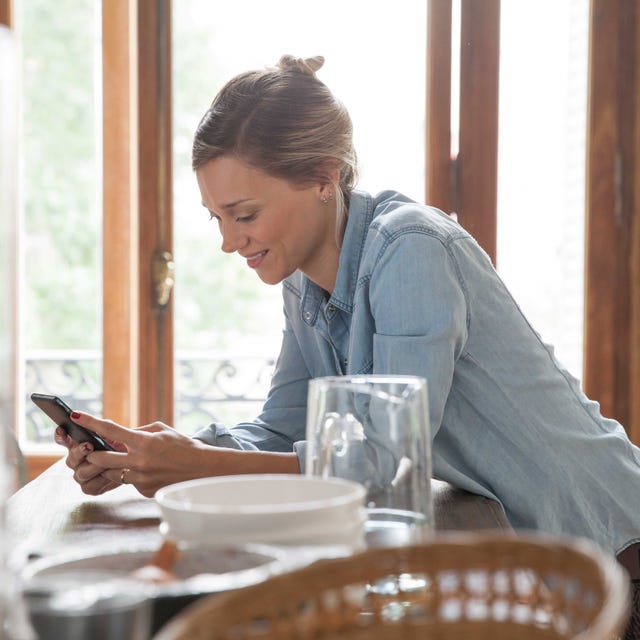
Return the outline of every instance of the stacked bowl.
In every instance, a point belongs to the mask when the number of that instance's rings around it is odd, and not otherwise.
[[[256,543],[283,545],[341,545],[356,549],[362,546],[366,512],[364,507],[365,489],[359,483],[337,478],[324,478],[285,474],[261,474],[212,477],[182,482],[159,489],[155,496],[163,517],[162,534],[169,538],[223,546]]]

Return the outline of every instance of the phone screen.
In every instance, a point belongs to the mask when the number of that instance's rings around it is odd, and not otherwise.
[[[93,446],[95,450],[107,450],[114,451],[113,447],[100,436],[94,432],[74,423],[70,418],[71,410],[62,399],[56,396],[36,393],[31,394],[32,401],[48,416],[53,420],[55,424],[64,428],[67,433],[77,442],[90,442]]]

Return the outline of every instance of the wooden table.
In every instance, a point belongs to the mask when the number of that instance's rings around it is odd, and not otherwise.
[[[9,537],[30,553],[41,556],[53,553],[72,544],[100,549],[104,544],[116,542],[123,544],[162,539],[159,532],[160,512],[155,500],[143,497],[130,485],[124,485],[101,496],[85,496],[73,479],[71,471],[62,459],[14,494],[8,502],[8,521]],[[496,502],[452,487],[446,483],[432,480],[436,531],[462,530],[511,529],[503,511]]]
[[[120,548],[159,548],[162,539],[159,531],[160,511],[155,500],[143,497],[130,485],[124,485],[101,496],[93,497],[84,495],[73,478],[71,471],[62,459],[13,495],[8,502],[7,519],[9,539],[17,555],[23,558],[42,558],[63,552],[78,551],[88,555],[99,555],[116,546]],[[461,530],[511,529],[502,509],[496,502],[455,489],[443,482],[432,481],[436,531]],[[153,621],[154,631],[194,598],[185,597],[181,602],[176,599],[154,602]]]

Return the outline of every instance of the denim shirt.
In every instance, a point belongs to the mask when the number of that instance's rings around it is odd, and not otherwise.
[[[214,423],[195,436],[217,446],[270,451],[296,451],[304,470],[307,385],[311,377],[347,374],[395,374],[423,376],[427,379],[434,476],[464,489],[499,500],[513,526],[588,537],[616,552],[640,536],[640,450],[631,443],[621,425],[600,415],[598,404],[587,399],[574,379],[532,328],[476,241],[446,214],[390,191],[375,196],[353,191],[335,286],[331,296],[298,271],[283,281],[285,324],[282,347],[264,410],[256,420],[230,429]]]

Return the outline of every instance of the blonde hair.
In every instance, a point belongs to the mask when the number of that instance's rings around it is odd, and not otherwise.
[[[336,237],[342,238],[350,196],[357,178],[357,161],[352,139],[352,123],[346,108],[315,75],[324,63],[324,57],[298,58],[284,54],[276,67],[242,73],[232,79],[219,91],[197,128],[192,149],[192,166],[194,171],[207,162],[223,155],[234,154],[250,165],[270,175],[298,184],[313,182],[328,182],[333,183],[337,215]],[[336,182],[330,174],[337,164],[340,176]]]

